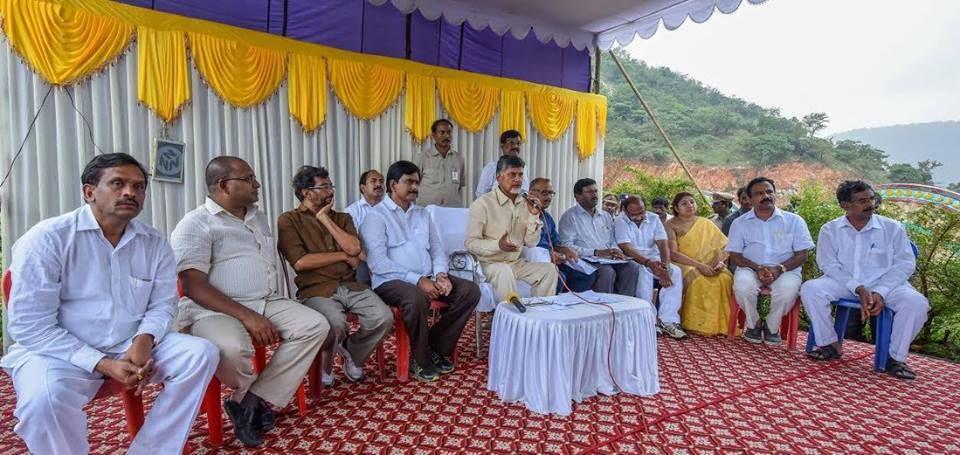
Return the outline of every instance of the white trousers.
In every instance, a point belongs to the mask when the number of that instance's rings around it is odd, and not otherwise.
[[[14,368],[6,370],[12,377],[17,396],[17,402],[14,414],[18,421],[14,428],[33,454],[85,454],[89,452],[87,433],[87,415],[82,408],[92,400],[105,380],[98,372],[89,373],[68,362],[42,355],[29,355]],[[167,333],[154,348],[152,353],[157,371],[149,382],[164,384],[143,424],[128,450],[127,454],[176,454],[181,453],[200,407],[205,390],[215,371],[219,360],[217,348],[209,341],[183,334]],[[111,358],[120,358],[123,354],[114,354]]]
[[[885,306],[894,312],[889,352],[890,357],[901,362],[906,362],[910,344],[926,322],[929,305],[926,298],[908,283],[892,289],[884,300]],[[804,283],[801,293],[803,304],[814,330],[816,346],[826,346],[838,341],[831,312],[831,302],[844,298],[858,300],[857,296],[848,290],[843,284],[824,276]]]
[[[670,277],[673,284],[669,287],[662,287],[659,293],[659,302],[658,317],[662,323],[680,323],[680,310],[682,301],[683,283],[682,272],[679,267],[673,264],[669,264]],[[637,284],[636,297],[647,301],[653,304],[653,282],[655,278],[651,270],[647,267],[641,265]]]
[[[802,277],[791,273],[783,273],[769,286],[771,295],[771,307],[766,320],[766,325],[771,333],[779,333],[782,317],[793,308],[801,287]],[[737,267],[734,274],[733,290],[738,304],[745,313],[746,328],[756,328],[760,318],[758,310],[758,296],[762,285],[755,271],[745,267]]]

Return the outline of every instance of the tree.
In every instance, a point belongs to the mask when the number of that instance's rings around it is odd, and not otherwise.
[[[955,182],[950,184],[949,184],[947,188],[952,191],[956,192],[960,192],[960,182]]]
[[[827,114],[822,112],[818,113],[811,113],[803,117],[802,122],[811,137],[815,135],[817,132],[826,128],[829,118]]]
[[[915,166],[905,163],[900,163],[891,165],[887,176],[888,181],[896,183],[908,183],[932,185],[933,181],[932,170],[943,165],[942,163],[934,160],[924,160],[919,162]]]

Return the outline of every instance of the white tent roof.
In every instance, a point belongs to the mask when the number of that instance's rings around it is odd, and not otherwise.
[[[442,16],[450,23],[459,24],[465,21],[478,30],[488,27],[500,36],[509,31],[516,39],[523,39],[532,30],[539,41],[545,43],[553,39],[561,48],[572,44],[579,50],[597,45],[602,51],[611,48],[615,43],[625,46],[638,36],[648,39],[655,34],[661,22],[669,30],[676,29],[689,18],[698,23],[706,22],[717,10],[728,15],[737,9],[744,0],[469,0],[367,0],[376,5],[382,5],[388,1],[405,14],[418,9],[427,19],[434,20]],[[753,5],[767,0],[746,0]]]

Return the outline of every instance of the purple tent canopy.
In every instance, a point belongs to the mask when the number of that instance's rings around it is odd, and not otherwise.
[[[418,10],[405,15],[389,3],[377,6],[365,0],[210,0],[199,2],[191,0],[118,0],[124,3],[174,14],[208,20],[351,51],[408,59],[428,64],[490,75],[523,80],[581,91],[588,91],[590,80],[590,57],[588,49],[578,50],[572,46],[562,47],[551,41],[542,44],[531,32],[522,41],[507,33],[500,36],[488,28],[476,30],[467,23],[453,25],[440,18],[428,21]]]

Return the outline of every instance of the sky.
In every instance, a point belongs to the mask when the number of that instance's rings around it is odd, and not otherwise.
[[[734,95],[768,108],[778,107],[786,117],[800,117],[811,112],[826,112],[830,119],[829,127],[818,135],[823,136],[857,128],[946,120],[960,120],[960,26],[960,0],[770,0],[756,6],[744,1],[737,11],[727,16],[718,12],[702,25],[689,21],[673,32],[662,28],[649,40],[637,39],[627,47],[631,55],[654,66],[664,66],[688,75],[729,95]]]

